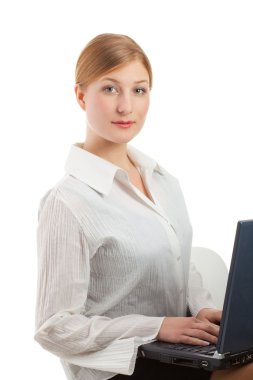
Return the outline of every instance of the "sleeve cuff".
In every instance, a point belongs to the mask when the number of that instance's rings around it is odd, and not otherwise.
[[[135,363],[139,346],[143,344],[152,342],[156,337],[163,321],[164,317],[159,318],[155,317],[153,322],[152,333],[144,337],[136,337],[116,340],[105,348],[101,350],[87,353],[68,356],[63,356],[60,358],[69,363],[80,366],[101,371],[112,372],[116,374],[131,375],[134,371]]]

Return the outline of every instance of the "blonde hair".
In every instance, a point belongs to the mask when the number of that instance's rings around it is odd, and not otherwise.
[[[92,82],[102,76],[135,60],[139,60],[145,67],[149,75],[149,86],[152,87],[152,70],[150,62],[148,58],[142,49],[134,40],[127,36],[119,34],[105,33],[106,34],[101,34],[92,39],[85,47],[82,51],[77,61],[75,75],[76,84],[78,84],[85,88]]]

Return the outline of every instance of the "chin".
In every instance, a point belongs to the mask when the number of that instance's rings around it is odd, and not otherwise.
[[[135,135],[131,135],[133,136],[125,136],[119,137],[114,139],[113,142],[120,144],[124,144],[124,143],[126,144],[132,140],[134,139]]]
[[[127,143],[134,139],[139,133],[140,131],[134,132],[136,133],[131,132],[133,133],[125,133],[125,134],[123,133],[117,136],[113,136],[115,137],[110,140],[116,143]]]
[[[129,139],[124,138],[118,139],[111,139],[110,141],[115,144],[126,144],[132,140],[133,138],[133,137],[131,138],[127,138]]]

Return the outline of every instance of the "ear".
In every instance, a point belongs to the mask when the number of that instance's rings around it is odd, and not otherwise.
[[[84,110],[86,109],[85,106],[85,95],[83,90],[82,90],[80,85],[76,84],[74,89],[75,91],[77,101],[81,108]]]

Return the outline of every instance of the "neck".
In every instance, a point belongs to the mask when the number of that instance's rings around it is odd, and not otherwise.
[[[127,143],[116,143],[105,140],[101,138],[91,139],[87,137],[83,145],[83,149],[100,157],[127,171],[131,170],[134,166],[129,157],[127,153]]]

